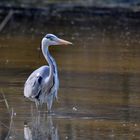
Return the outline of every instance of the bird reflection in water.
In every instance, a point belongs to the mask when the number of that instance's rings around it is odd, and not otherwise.
[[[26,121],[24,124],[24,139],[27,140],[49,140],[47,139],[52,140],[59,140],[58,130],[56,126],[54,125],[52,116],[50,115],[46,115],[45,113],[35,112],[36,113],[32,113],[32,121],[28,123]]]

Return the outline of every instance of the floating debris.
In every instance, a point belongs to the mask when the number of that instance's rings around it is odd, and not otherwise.
[[[73,111],[77,111],[77,108],[75,107],[72,108]]]
[[[13,115],[16,116],[17,114],[15,111]]]
[[[126,126],[126,124],[123,124],[123,126]]]
[[[135,127],[137,127],[137,124],[134,124]]]

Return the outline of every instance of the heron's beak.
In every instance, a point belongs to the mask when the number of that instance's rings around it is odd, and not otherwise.
[[[59,45],[72,45],[72,43],[68,41],[61,39],[58,40]]]

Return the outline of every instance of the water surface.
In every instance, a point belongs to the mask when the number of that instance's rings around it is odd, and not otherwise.
[[[51,47],[50,50],[57,62],[59,71],[60,83],[59,97],[53,106],[53,114],[48,116],[44,106],[40,115],[37,114],[33,115],[32,111],[36,109],[33,103],[23,97],[23,86],[26,79],[32,71],[42,65],[47,64],[40,50],[40,44],[41,38],[45,35],[45,31],[38,35],[25,34],[19,35],[10,35],[5,34],[0,36],[0,77],[1,92],[4,92],[10,108],[13,108],[14,112],[10,131],[9,132],[10,120],[10,116],[5,105],[4,100],[0,102],[0,138],[3,139],[9,134],[10,139],[24,139],[24,123],[27,122],[32,132],[35,140],[35,136],[39,139],[44,140],[44,136],[50,139],[74,140],[111,139],[139,139],[140,135],[139,130],[140,132],[140,97],[139,93],[140,89],[139,85],[140,81],[140,50],[139,31],[129,28],[118,30],[97,29],[94,27],[60,27],[62,26],[51,29],[46,29],[46,32],[54,33],[61,37],[74,43],[74,45],[69,47],[61,46]],[[36,131],[39,135],[34,135]],[[1,100],[3,99],[1,94]]]

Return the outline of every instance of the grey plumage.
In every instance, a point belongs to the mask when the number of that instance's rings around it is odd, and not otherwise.
[[[44,93],[43,89],[44,90],[43,86],[44,84],[42,83],[46,82],[43,80],[49,76],[49,67],[47,66],[42,66],[36,70],[30,75],[25,84],[24,91],[24,93],[29,93],[25,96],[27,97],[31,99],[31,100],[37,97],[41,90],[42,93],[43,91]],[[53,85],[49,85],[51,86],[47,88],[49,88]]]

